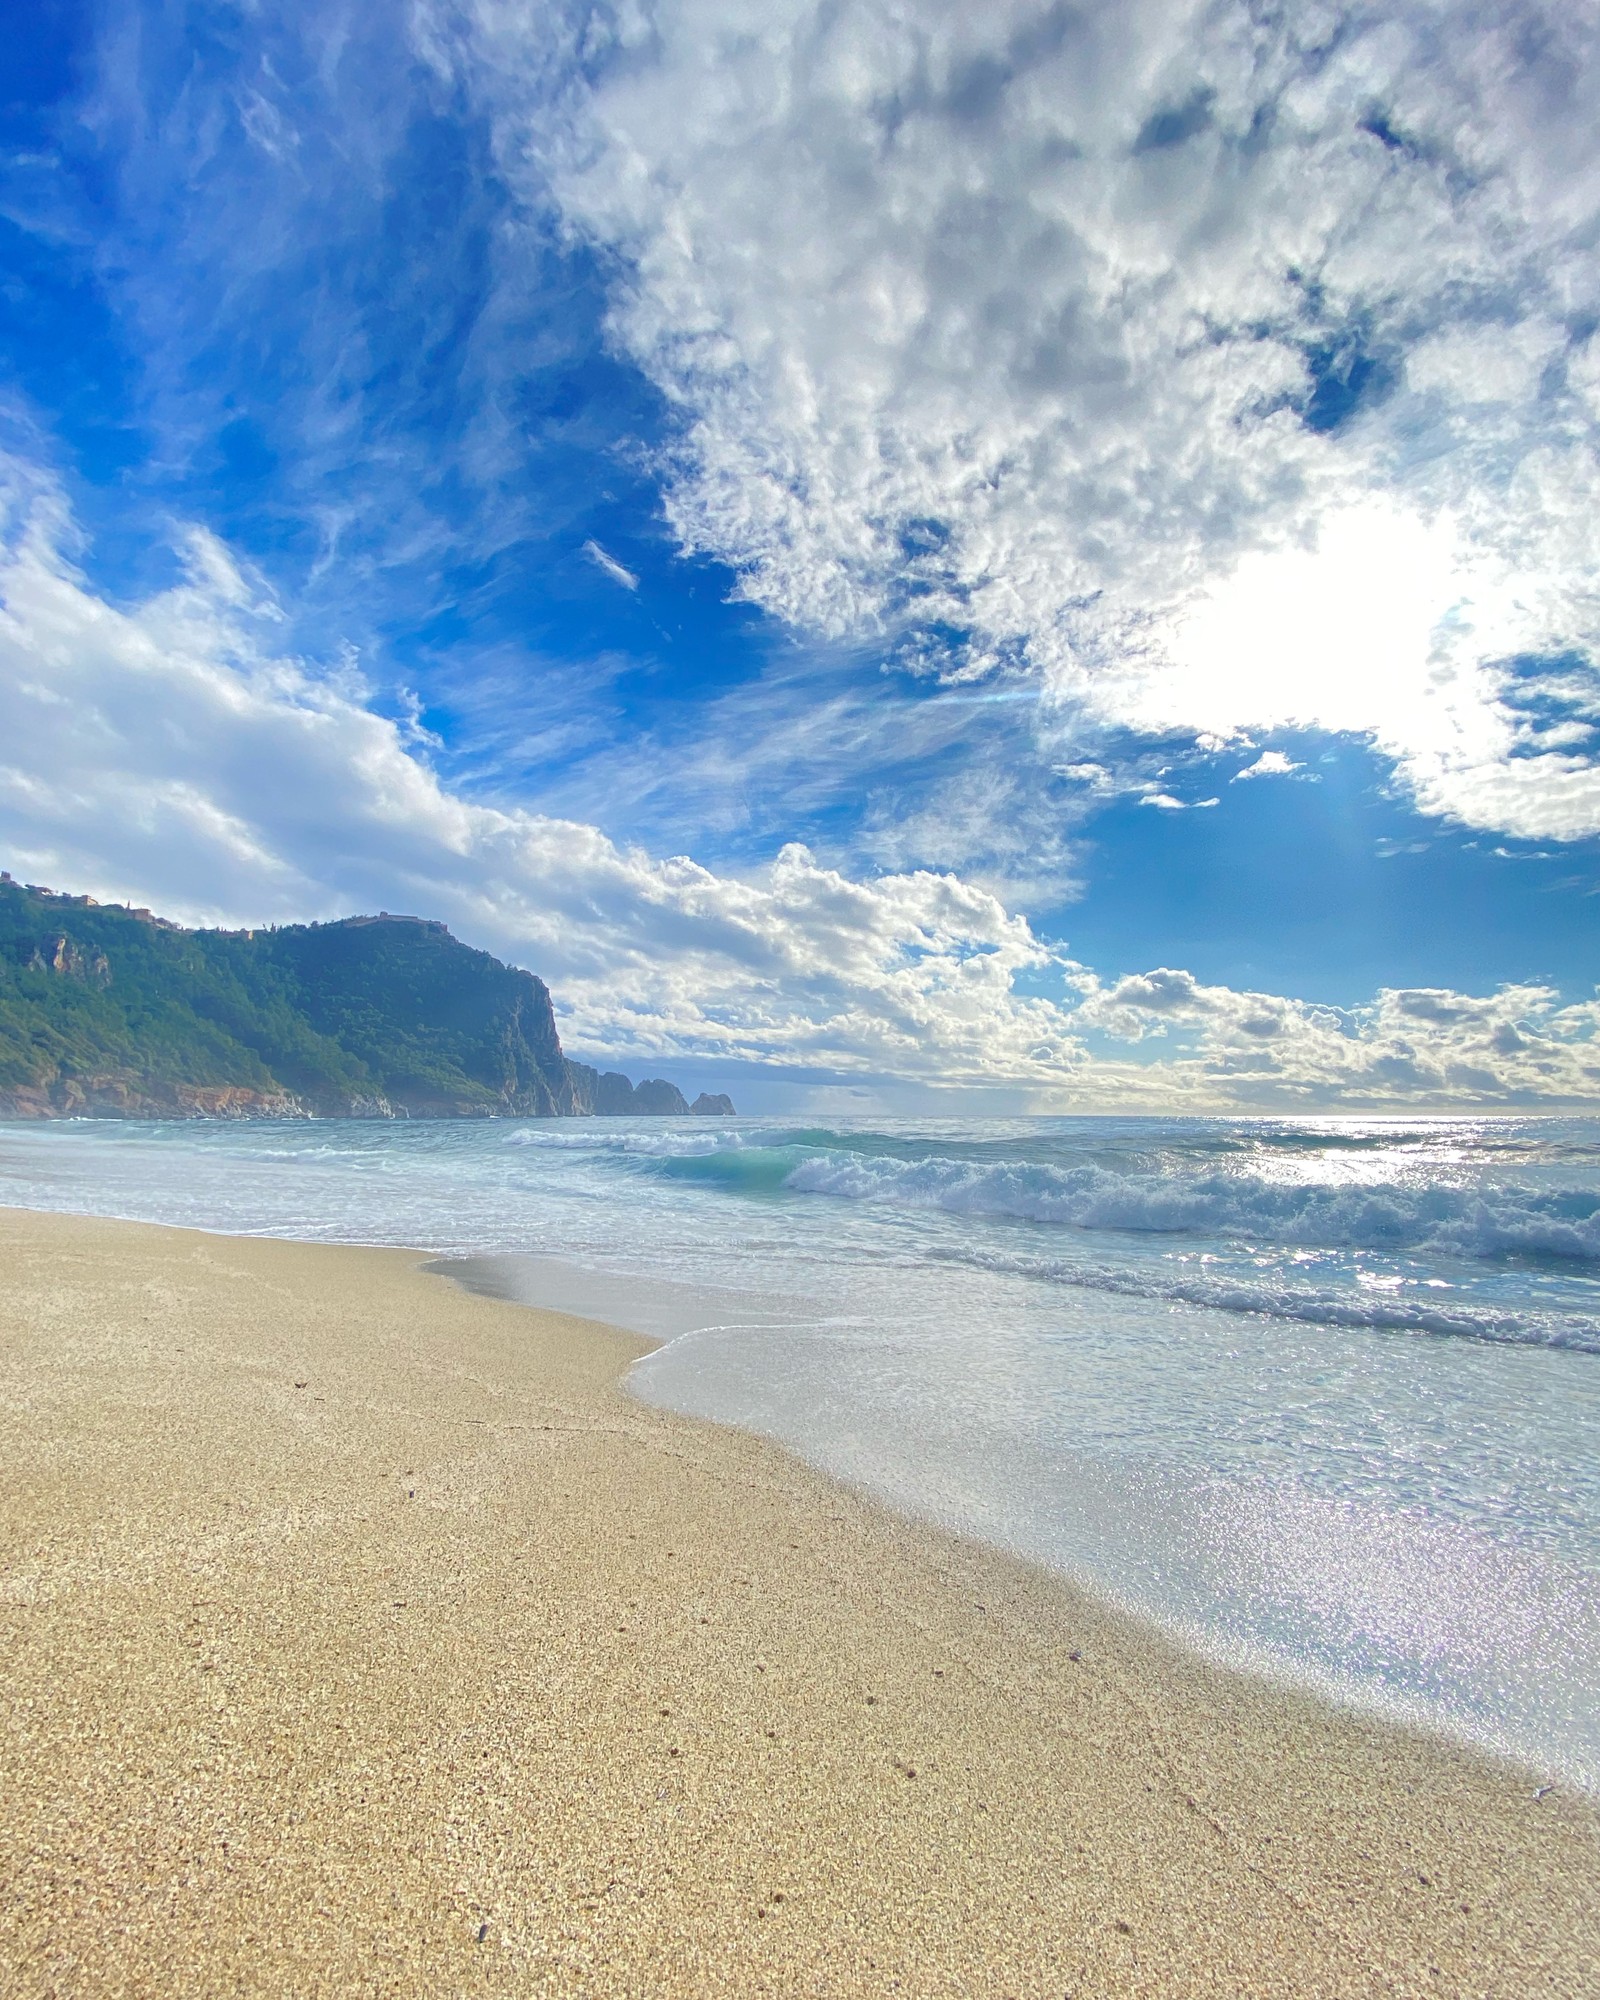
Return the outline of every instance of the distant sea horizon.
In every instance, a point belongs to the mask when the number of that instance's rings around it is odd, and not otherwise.
[[[0,1127],[0,1201],[229,1231],[413,1247],[514,1296],[630,1326],[664,1343],[633,1370],[629,1387],[648,1401],[756,1430],[895,1505],[1028,1556],[1161,1623],[1213,1656],[1478,1744],[1600,1792],[1600,1117],[1361,1113],[1294,1119],[1269,1114],[793,1120],[772,1118],[155,1124],[90,1121]]]

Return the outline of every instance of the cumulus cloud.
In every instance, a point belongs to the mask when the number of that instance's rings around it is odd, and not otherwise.
[[[1230,782],[1239,782],[1269,776],[1288,775],[1303,770],[1304,765],[1291,759],[1283,752],[1269,749],[1261,753],[1252,764],[1239,770]]]
[[[1333,1101],[1529,1101],[1591,1097],[1600,1087],[1599,1006],[1593,1001],[1565,1004],[1554,990],[1534,985],[1510,986],[1481,998],[1437,989],[1387,989],[1360,1009],[1337,1009],[1279,996],[1203,984],[1186,971],[1163,968],[1107,984],[1085,977],[1075,1023],[1081,1031],[1095,1028],[1128,1042],[1185,1035],[1190,1050],[1162,1069],[1191,1080],[1201,1075],[1241,1103],[1311,1105]]]
[[[955,678],[1024,669],[1078,722],[1222,736],[1291,725],[1362,733],[1392,756],[1423,810],[1527,835],[1569,838],[1600,826],[1594,742],[1517,702],[1513,657],[1558,661],[1577,721],[1592,720],[1600,610],[1596,214],[1600,198],[1600,38],[1592,9],[1469,0],[1332,0],[1288,10],[1229,0],[1142,0],[1084,11],[1020,0],[975,9],[944,0],[647,0],[566,17],[491,0],[433,0],[418,13],[424,49],[465,77],[495,118],[504,172],[614,270],[612,333],[679,413],[679,444],[664,464],[668,510],[682,545],[732,563],[745,594],[791,624],[838,637],[876,635],[927,671]]]
[[[208,534],[185,537],[180,582],[130,605],[112,605],[74,564],[84,550],[58,488],[28,465],[0,460],[0,844],[14,873],[114,899],[130,896],[192,921],[263,922],[387,907],[446,917],[460,934],[541,972],[555,988],[569,1045],[624,1060],[745,1059],[936,1083],[1003,1084],[1030,1090],[1040,1105],[1312,1106],[1337,1102],[1528,1102],[1593,1097],[1600,1088],[1600,1003],[1566,1005],[1539,986],[1482,996],[1394,991],[1353,1012],[1203,984],[1181,969],[1107,981],[1065,959],[990,890],[950,873],[910,868],[859,880],[792,843],[743,876],[619,845],[590,823],[469,801],[439,780],[424,730],[375,712],[348,664],[324,672],[277,650],[286,620],[263,586]]]

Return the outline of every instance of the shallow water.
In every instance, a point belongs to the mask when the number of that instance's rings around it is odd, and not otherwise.
[[[1600,1120],[1076,1120],[930,1121],[827,1130],[742,1121],[9,1127],[0,1134],[0,1200],[231,1229],[509,1256],[523,1296],[627,1323],[666,1341],[631,1377],[646,1398],[760,1430],[899,1503],[1039,1558],[1181,1629],[1214,1654],[1314,1682],[1346,1699],[1444,1727],[1600,1788]]]

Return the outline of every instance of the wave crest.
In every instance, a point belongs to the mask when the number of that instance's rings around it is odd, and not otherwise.
[[[796,1192],[941,1209],[953,1213],[1009,1217],[1081,1230],[1223,1238],[1314,1248],[1400,1251],[1424,1248],[1470,1259],[1524,1257],[1584,1264],[1600,1262],[1600,1191],[1549,1193],[1507,1185],[1489,1191],[1432,1184],[1422,1187],[1293,1185],[1244,1174],[1128,1175],[1094,1165],[1062,1167],[1033,1163],[974,1163],[936,1157],[913,1162],[830,1153],[797,1162],[785,1185]]]

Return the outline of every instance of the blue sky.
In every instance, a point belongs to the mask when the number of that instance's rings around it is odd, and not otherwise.
[[[203,8],[152,4],[33,8],[13,32],[0,115],[0,454],[4,512],[0,836],[16,873],[213,921],[287,920],[380,905],[424,910],[552,980],[574,1050],[759,1093],[846,1087],[901,1105],[956,1087],[1016,1106],[1556,1103],[1595,1094],[1600,468],[1600,176],[1594,27],[1553,6],[1327,5],[1282,22],[1249,7],[1148,0],[1093,20],[1037,4],[773,4]]]

